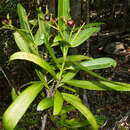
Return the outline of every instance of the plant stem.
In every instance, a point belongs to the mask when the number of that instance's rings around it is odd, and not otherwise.
[[[64,57],[64,61],[63,61],[61,69],[60,68],[59,80],[61,80],[62,74],[63,73],[66,60],[68,52],[68,48],[69,50],[68,46],[66,49],[67,49],[65,54]]]
[[[3,74],[8,83],[10,87],[12,87],[11,83],[8,78],[1,66],[0,65],[0,70]]]
[[[45,130],[45,128],[47,120],[47,113],[43,116],[42,121],[42,125],[41,130]]]

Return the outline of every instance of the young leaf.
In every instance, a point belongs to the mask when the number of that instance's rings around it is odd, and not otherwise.
[[[63,40],[63,38],[61,36],[57,35],[56,35],[53,41],[55,43]]]
[[[110,92],[110,90],[121,91],[130,91],[130,84],[118,82],[110,81],[112,82],[106,81],[91,81],[77,80],[69,80],[71,81],[66,81],[65,83],[72,86],[76,87],[90,90],[105,91],[109,90]]]
[[[47,109],[53,106],[53,98],[52,97],[49,97],[42,99],[38,105],[37,107],[37,111],[42,111]]]
[[[38,56],[30,53],[22,52],[18,52],[14,53],[12,56],[11,54],[10,61],[18,59],[21,60],[27,60],[32,62],[38,65],[47,71],[55,78],[56,78],[56,76],[55,72],[49,64],[44,60]]]
[[[71,104],[77,109],[86,117],[88,121],[91,125],[93,129],[94,130],[98,130],[98,126],[94,117],[88,108],[80,102],[76,101],[77,97],[77,96],[71,94],[63,93],[62,93],[64,100],[65,100],[69,103]]]
[[[64,75],[63,76],[63,80],[62,78],[61,82],[64,82],[72,79],[77,73],[77,71],[71,71],[69,72]]]
[[[69,55],[71,56],[67,56],[66,61],[66,62],[70,62],[81,61],[86,59],[89,60],[93,58],[82,55]],[[63,59],[65,58],[61,57],[57,59],[59,63],[61,63],[65,60]]]
[[[27,52],[31,52],[30,47],[29,49],[29,45],[25,38],[18,32],[15,32],[14,35],[15,40],[18,47],[21,51]]]
[[[14,88],[12,88],[11,93],[12,101],[14,101],[17,97],[17,96],[16,92]]]
[[[63,16],[66,20],[67,19],[69,18],[70,8],[70,0],[58,0],[58,19],[59,17],[58,22],[58,26],[61,28],[64,23],[65,23],[62,19]]]
[[[40,30],[38,29],[34,37],[35,44],[38,46],[42,45],[44,42],[44,35],[42,35],[40,34]]]
[[[43,87],[43,83],[38,83],[40,82],[36,83],[30,86],[21,93],[8,108],[5,112],[2,119],[3,128],[6,130],[13,130],[19,121],[27,110],[30,105],[36,97],[40,91],[41,91]]]
[[[23,7],[20,3],[18,3],[17,8],[17,12],[19,17],[21,28],[25,30],[28,36],[31,40],[33,39],[30,33],[30,28],[28,20],[28,17],[24,8]]]
[[[38,48],[36,47],[34,42],[28,38],[26,34],[24,33],[26,32],[23,32],[17,29],[15,33],[14,32],[14,37],[17,45],[21,51],[27,52],[31,52],[37,55],[38,55]]]
[[[92,28],[85,29],[80,31],[80,32],[75,33],[72,37],[71,42],[70,40],[71,47],[76,47],[80,45],[85,41],[91,36],[95,33],[99,31],[100,29],[96,27],[92,27]]]
[[[54,104],[53,115],[57,115],[61,112],[63,104],[63,98],[61,94],[57,89],[56,92],[54,96]]]

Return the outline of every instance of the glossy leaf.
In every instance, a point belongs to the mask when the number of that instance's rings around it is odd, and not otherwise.
[[[5,112],[2,119],[3,123],[2,121],[3,125],[2,123],[4,129],[7,130],[13,130],[21,118],[27,110],[30,105],[36,97],[40,91],[41,91],[43,87],[43,83],[36,83],[30,86],[21,93],[15,100],[8,108]]]
[[[26,34],[23,32],[17,29],[15,33],[14,32],[14,37],[17,45],[21,51],[27,52],[31,52],[37,55],[38,55],[38,48],[36,47],[34,42],[28,38]]]
[[[86,117],[88,121],[91,125],[93,129],[94,130],[98,130],[98,127],[96,121],[94,117],[88,108],[80,102],[76,101],[77,97],[78,96],[71,95],[73,94],[62,93],[64,100],[65,100],[69,103],[71,104],[77,109]]]
[[[61,112],[63,104],[63,98],[61,94],[57,89],[56,92],[54,96],[54,104],[53,115],[57,115]]]
[[[35,71],[40,80],[42,81],[47,89],[49,89],[47,82],[46,83],[44,75],[39,69],[35,68]]]
[[[118,82],[111,81],[113,82],[105,81],[92,81],[78,80],[69,80],[71,81],[66,81],[65,83],[72,86],[76,87],[90,90],[105,91],[109,90],[110,92],[110,90],[121,91],[130,91],[130,84]]]
[[[80,32],[75,33],[72,38],[70,43],[71,45],[71,47],[76,47],[80,45],[84,42],[91,36],[95,33],[99,31],[100,29],[96,27],[92,27],[92,28],[85,29],[80,31]]]
[[[31,52],[31,50],[30,50],[28,41],[26,41],[26,40],[21,33],[17,32],[15,32],[14,35],[15,40],[18,47],[21,51],[27,52]]]
[[[63,40],[64,39],[60,37],[62,36],[56,35],[53,41],[55,43]]]
[[[37,111],[42,111],[47,109],[53,106],[53,98],[52,97],[49,97],[42,99],[38,105],[37,107]]]
[[[61,28],[64,23],[65,23],[62,19],[63,16],[66,20],[67,19],[69,18],[70,8],[70,0],[58,0],[58,19],[59,17],[58,22],[58,26]]]
[[[71,71],[69,72],[64,75],[63,76],[63,80],[62,78],[61,82],[64,82],[72,79],[77,73],[77,71]]]
[[[42,35],[40,34],[40,30],[38,29],[34,37],[35,44],[38,46],[42,45],[44,42],[44,35]]]
[[[63,96],[64,94],[63,98],[64,98],[64,96],[70,95],[68,96],[74,100],[76,101],[74,102],[82,102],[80,98],[77,96],[70,94],[66,93],[62,93]]]
[[[35,55],[30,53],[22,52],[18,52],[14,53],[10,58],[10,61],[18,59],[21,60],[27,60],[34,63],[38,65],[47,71],[55,78],[56,78],[56,75],[54,71],[50,65],[44,60],[38,56]]]
[[[62,85],[63,88],[73,92],[76,93],[76,90],[75,89],[70,87],[71,86]]]
[[[116,67],[117,63],[114,59],[110,58],[106,58],[108,57],[104,58],[98,58],[87,61],[80,62],[79,64],[86,68],[86,69],[91,70],[98,69],[102,69],[112,67]],[[77,69],[75,70],[80,69],[78,70],[82,69],[80,67],[76,65],[73,65],[67,68],[70,69],[74,70]]]
[[[79,63],[73,63],[81,69],[79,70],[83,70],[89,74],[101,80],[108,81],[110,82],[111,81],[103,77],[98,74],[94,73],[93,71],[89,70],[85,67]]]
[[[41,10],[42,9],[39,9],[38,18],[39,30],[41,38],[44,39],[46,34],[46,36],[49,36],[50,30],[50,26],[47,24],[49,23],[47,23],[43,20],[44,16],[45,16]]]
[[[115,68],[117,64],[117,63],[114,59],[110,58],[104,58],[106,57],[102,58],[98,58],[87,61],[82,62],[81,65],[84,65],[82,66],[87,67],[87,69],[91,70],[95,69],[99,69],[113,67]]]
[[[69,55],[71,56],[67,56],[66,61],[67,62],[72,62],[85,60],[87,60],[85,59],[89,60],[93,58],[82,55]],[[61,57],[56,59],[59,61],[57,62],[61,63],[65,60],[63,59],[65,58]]]
[[[32,37],[30,33],[30,28],[28,20],[28,17],[25,10],[21,4],[19,3],[18,2],[17,8],[17,12],[19,17],[21,28],[25,30],[27,35],[28,35],[31,40],[32,38]]]
[[[12,88],[11,93],[12,101],[14,101],[17,97],[17,96],[16,92],[14,88]]]

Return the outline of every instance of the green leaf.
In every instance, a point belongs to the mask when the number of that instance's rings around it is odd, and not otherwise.
[[[36,47],[34,42],[28,38],[26,34],[23,32],[17,29],[15,33],[14,32],[14,37],[17,45],[21,51],[27,52],[31,52],[37,55],[38,55],[38,48]]]
[[[105,23],[101,22],[96,22],[94,23],[90,23],[84,26],[84,28],[92,27],[97,26],[103,25]]]
[[[28,118],[20,120],[20,121],[22,124],[26,124],[27,126],[31,125],[29,126],[34,125],[35,125],[39,123],[41,121],[41,117],[39,117],[34,119],[32,118]],[[18,130],[20,129],[15,129]],[[23,130],[23,129],[22,128],[22,130]],[[26,129],[25,128],[25,130],[26,130]]]
[[[69,97],[74,99],[72,100],[75,100],[75,102],[82,102],[81,99],[77,96],[70,94],[69,95]],[[63,93],[61,94],[67,96],[68,94],[69,93]],[[63,98],[64,98],[64,97],[63,96]]]
[[[44,35],[42,35],[40,34],[40,30],[38,29],[34,37],[35,44],[38,46],[42,45],[44,42]]]
[[[19,17],[21,28],[25,30],[28,36],[31,40],[33,39],[30,33],[30,28],[28,20],[28,17],[24,8],[23,7],[20,3],[18,3],[17,8],[17,12]]]
[[[53,41],[55,43],[63,40],[64,39],[60,37],[62,36],[56,35]]]
[[[87,61],[80,62],[79,65],[84,67],[85,68],[89,70],[100,69],[102,69],[112,67],[116,67],[117,63],[114,59],[110,58],[106,58],[108,57],[104,58],[98,58]],[[76,70],[81,70],[81,66],[80,68],[77,64],[76,66],[74,62],[74,65],[69,66],[67,69]]]
[[[74,129],[83,127],[85,128],[88,128],[89,126],[88,120],[81,121],[80,122],[78,118],[71,118],[73,119],[67,120],[65,122],[68,126],[69,124],[69,128],[74,128],[72,129],[76,128]]]
[[[41,9],[38,15],[39,29],[40,33],[40,37],[42,37],[44,41],[44,43],[47,49],[53,60],[57,65],[59,67],[57,60],[57,59],[53,50],[51,47],[50,42],[49,44],[50,32],[50,26],[47,24],[49,23],[47,23],[43,20],[44,16],[44,15],[41,11]]]
[[[62,20],[62,16],[63,17],[66,19],[70,18],[70,13],[69,15],[70,11],[70,0],[58,0],[58,25],[61,29],[64,23],[66,23]]]
[[[76,108],[70,105],[66,105],[68,106],[63,107],[60,113],[59,112],[60,115],[64,114],[68,112],[74,111],[75,109]]]
[[[62,78],[61,82],[64,82],[72,79],[77,73],[77,71],[71,71],[69,72],[64,75],[63,76],[63,80]]]
[[[39,82],[30,86],[21,93],[15,100],[8,108],[5,112],[2,119],[3,128],[6,130],[13,130],[19,121],[27,110],[30,105],[36,97],[40,91],[41,91],[43,87],[43,83],[39,83]]]
[[[91,27],[95,27],[105,24],[102,22],[94,22],[96,23],[91,23],[84,25],[82,29],[85,29]],[[77,27],[73,30],[76,31],[81,28],[79,27]]]
[[[47,97],[43,99],[42,99],[38,105],[37,107],[37,111],[42,111],[47,109],[53,106],[53,98],[51,97]]]
[[[73,92],[76,93],[76,90],[72,88],[69,86],[62,85],[63,88]]]
[[[14,101],[17,97],[17,96],[16,92],[14,88],[12,88],[11,93],[12,101]]]
[[[30,53],[22,52],[18,52],[14,53],[12,56],[11,54],[10,61],[18,59],[21,60],[27,60],[34,63],[38,65],[47,71],[55,78],[56,78],[56,75],[54,71],[50,65],[44,60],[38,56]]]
[[[18,47],[21,51],[27,52],[31,52],[30,47],[29,49],[29,44],[26,40],[21,33],[17,32],[15,32],[14,35],[15,40]]]
[[[98,58],[87,61],[86,61],[79,63],[85,67],[90,70],[97,69],[101,69],[105,68],[114,67],[115,68],[117,64],[117,63],[114,59],[110,58],[104,58],[106,57],[102,58]]]
[[[42,70],[40,70],[35,67],[35,71],[40,80],[42,81],[47,89],[49,89],[47,82],[45,81],[45,77],[43,73],[40,71]]]
[[[90,28],[79,31],[73,35],[71,41],[70,40],[71,47],[76,47],[80,45],[84,42],[91,36],[95,33],[99,31],[100,31],[100,29],[96,27],[91,27],[93,28]]]
[[[63,104],[63,98],[61,94],[57,89],[56,92],[54,96],[54,104],[53,115],[57,115],[61,112]]]
[[[93,129],[94,130],[98,130],[98,127],[96,121],[94,117],[88,108],[80,102],[76,101],[77,97],[78,96],[71,95],[73,94],[62,93],[64,100],[65,100],[69,103],[71,104],[77,109],[86,117],[88,121],[91,125]]]
[[[66,61],[66,62],[70,62],[81,61],[86,59],[89,60],[93,58],[82,55],[69,55],[71,56],[67,56]],[[61,63],[65,60],[64,59],[63,57],[59,57],[61,58],[57,58],[57,60],[60,64]]]
[[[102,126],[104,123],[106,119],[107,121],[107,118],[105,116],[101,115],[95,115],[95,118],[99,126]]]
[[[111,82],[107,81],[92,81],[78,80],[69,80],[71,81],[66,81],[65,83],[72,86],[76,87],[90,90],[105,91],[109,90],[110,92],[110,90],[121,91],[130,91],[130,84],[118,82],[110,81]]]

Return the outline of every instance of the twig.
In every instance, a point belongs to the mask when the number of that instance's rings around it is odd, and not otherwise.
[[[0,65],[0,70],[4,76],[7,81],[10,87],[11,85],[12,87],[11,83],[8,78],[1,66]]]
[[[48,114],[47,113],[43,115],[42,120],[42,125],[41,130],[45,130],[47,119]],[[47,89],[46,90],[47,97],[50,97],[51,95],[50,91]],[[46,81],[48,80],[46,79],[45,79]]]
[[[47,119],[47,113],[43,116],[42,121],[42,125],[41,130],[45,130]]]

